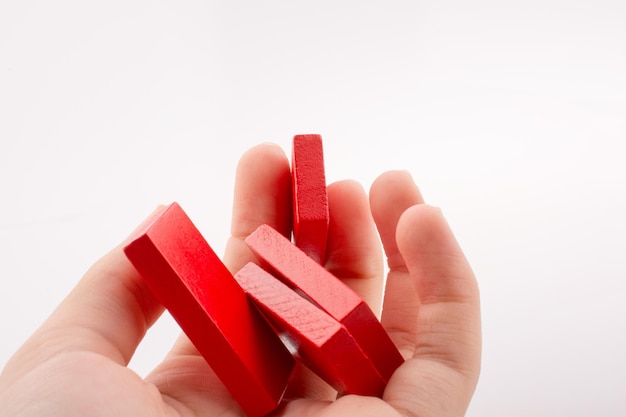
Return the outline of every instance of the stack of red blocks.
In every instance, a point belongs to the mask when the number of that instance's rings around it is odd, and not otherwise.
[[[341,394],[381,396],[388,380],[404,360],[371,309],[357,294],[323,267],[329,220],[322,141],[320,135],[296,135],[293,140],[292,171],[294,222],[293,242],[267,225],[261,226],[244,240],[259,260],[259,265],[250,262],[233,276],[221,261],[179,205],[175,203],[156,212],[125,248],[126,255],[158,299],[165,306],[248,416],[260,417],[277,408],[285,391],[296,358],[335,388]]]

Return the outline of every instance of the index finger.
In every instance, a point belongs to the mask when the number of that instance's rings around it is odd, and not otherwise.
[[[237,167],[232,216],[231,235],[227,243],[224,258],[224,262],[233,274],[247,263],[256,259],[243,240],[260,225],[267,224],[285,236],[290,238],[292,227],[292,207],[290,163],[283,150],[275,144],[262,144],[249,149],[242,157]]]

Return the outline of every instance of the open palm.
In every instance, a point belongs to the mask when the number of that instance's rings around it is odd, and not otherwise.
[[[376,312],[382,310],[381,321],[407,361],[394,374],[381,399],[351,395],[338,398],[336,392],[304,367],[298,365],[292,376],[282,405],[274,414],[278,416],[463,416],[479,379],[481,345],[479,296],[477,285],[471,269],[439,210],[424,204],[418,189],[406,172],[392,171],[381,175],[372,185],[369,195],[354,181],[342,181],[328,186],[330,218],[326,268],[359,293]],[[126,367],[138,344],[163,310],[124,256],[120,245],[96,263],[64,301],[13,357],[0,375],[0,416],[243,416],[242,412],[183,333],[161,364],[144,379]],[[237,172],[231,234],[223,260],[233,273],[254,258],[242,239],[265,222],[288,236],[291,230],[291,182],[288,159],[280,148],[272,145],[259,145],[242,156]],[[384,279],[382,243],[388,264],[389,275]]]

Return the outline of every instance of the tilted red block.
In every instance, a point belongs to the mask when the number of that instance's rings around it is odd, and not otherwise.
[[[339,393],[375,396],[382,396],[386,383],[373,365],[344,326],[254,263],[249,263],[235,274],[235,278],[272,324],[295,349],[300,360],[309,368],[335,388]]]
[[[301,293],[344,326],[387,383],[394,371],[405,361],[370,308],[357,294],[341,281],[295,246],[286,238],[268,225],[262,225],[244,240],[266,268],[292,288]]]
[[[322,139],[320,135],[312,134],[310,135],[296,135],[293,140],[292,157],[292,174],[294,238],[295,244],[311,257],[320,263],[324,262],[329,222],[329,214],[324,163]]]
[[[165,306],[248,416],[260,417],[275,409],[280,402],[295,360],[265,320],[249,301],[245,293],[178,204],[174,203],[155,214],[124,249],[127,256],[160,302]]]

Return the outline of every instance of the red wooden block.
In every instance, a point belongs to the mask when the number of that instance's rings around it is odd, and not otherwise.
[[[174,203],[155,214],[124,249],[127,256],[159,300],[169,311],[248,416],[263,416],[277,407],[284,393],[288,378],[295,362],[292,356],[264,319],[249,301],[245,293],[178,204]]]
[[[374,365],[386,383],[393,373],[404,361],[401,355],[376,317],[369,307],[354,291],[295,246],[281,234],[267,225],[262,225],[246,238],[246,243],[267,268],[291,287],[300,292],[345,327]]]
[[[249,263],[235,274],[235,278],[273,325],[296,350],[298,358],[308,367],[335,388],[339,393],[375,396],[382,396],[386,383],[346,329],[336,320],[307,300],[300,296],[280,281],[254,263]]]
[[[292,173],[294,240],[296,245],[311,257],[320,263],[324,262],[329,222],[329,213],[324,164],[322,140],[320,135],[312,134],[310,135],[296,135],[293,140],[292,159]]]

